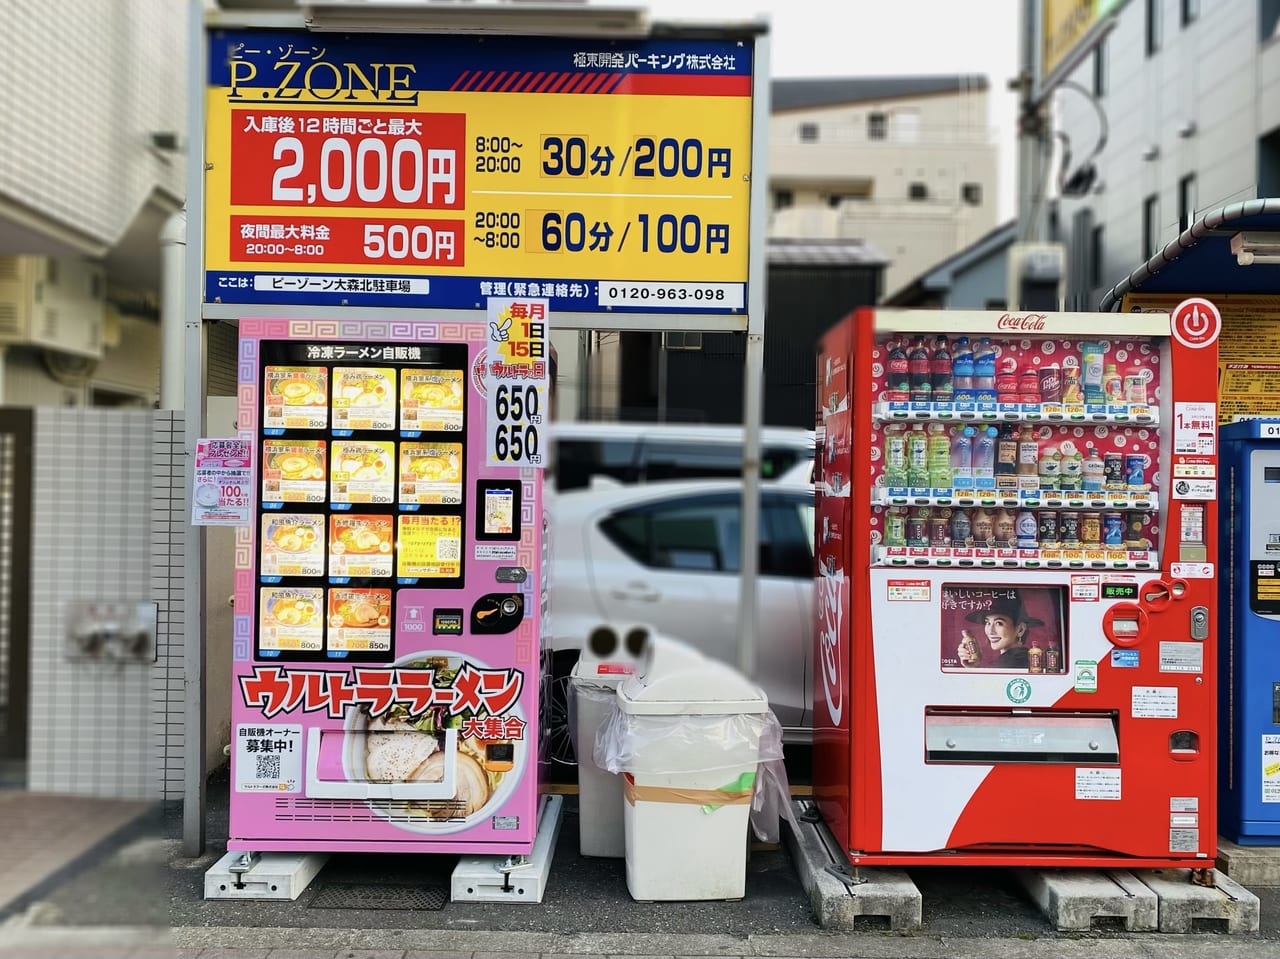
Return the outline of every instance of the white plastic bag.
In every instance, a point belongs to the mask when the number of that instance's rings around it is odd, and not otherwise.
[[[663,776],[713,773],[722,770],[729,776],[753,765],[751,822],[754,834],[762,842],[779,842],[779,816],[796,826],[783,757],[782,729],[772,712],[717,715],[627,715],[615,704],[596,734],[594,760],[599,767],[615,774],[624,772]]]

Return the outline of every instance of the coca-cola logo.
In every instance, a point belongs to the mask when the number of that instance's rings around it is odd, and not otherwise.
[[[1046,325],[1047,315],[1042,313],[1030,313],[1023,315],[1014,315],[1005,313],[998,319],[996,324],[998,329],[1024,331],[1043,331]]]
[[[821,621],[819,629],[819,672],[821,676],[824,697],[833,726],[840,726],[843,718],[843,687],[839,654],[843,620],[842,595],[843,576],[828,573],[818,577],[817,591]]]

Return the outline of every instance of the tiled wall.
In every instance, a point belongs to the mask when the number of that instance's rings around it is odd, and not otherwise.
[[[157,659],[152,672],[149,726],[160,798],[175,801],[183,797],[184,769],[184,553],[186,533],[190,530],[189,501],[186,490],[183,412],[159,411],[150,414],[153,426],[152,438],[150,598],[158,603],[157,628]]]
[[[182,578],[184,478],[181,415],[170,412],[45,408],[35,410],[34,444],[29,789],[120,798],[179,798],[182,790]],[[75,602],[158,602],[157,658],[154,663],[112,663],[68,660],[67,614]]]

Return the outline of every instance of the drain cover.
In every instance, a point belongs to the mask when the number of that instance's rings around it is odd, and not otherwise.
[[[308,904],[308,908],[319,909],[421,910],[439,911],[450,901],[450,890],[444,886],[416,884],[360,883],[330,883],[320,888]]]

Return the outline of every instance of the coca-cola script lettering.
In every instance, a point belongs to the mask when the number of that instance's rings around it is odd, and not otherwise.
[[[1042,313],[1030,313],[1023,315],[1014,315],[1005,313],[997,321],[996,325],[998,329],[1005,330],[1028,331],[1043,331],[1046,325],[1047,315]]]
[[[841,573],[828,572],[824,570],[817,583],[822,621],[820,627],[820,655],[819,671],[821,675],[824,696],[833,726],[840,727],[843,716],[843,684],[840,666],[840,638],[843,627],[843,610],[842,593],[845,580]]]

